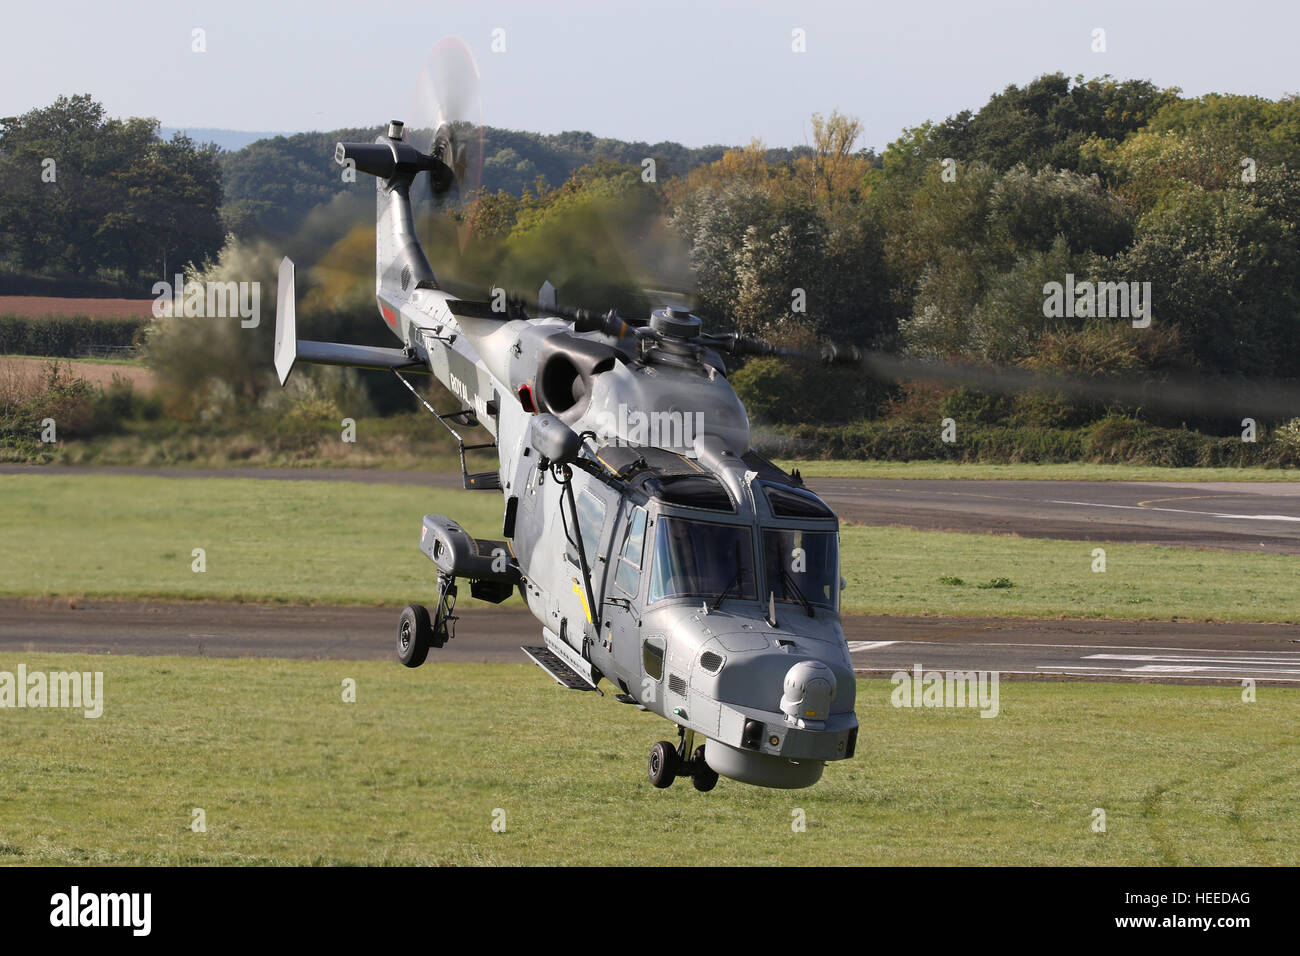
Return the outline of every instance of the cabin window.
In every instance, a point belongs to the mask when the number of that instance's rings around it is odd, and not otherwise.
[[[646,521],[646,513],[643,508],[634,507],[628,523],[623,546],[621,550],[615,580],[616,585],[627,594],[635,597],[639,590]]]
[[[605,503],[587,490],[575,497],[579,529],[588,568],[593,568],[598,552],[605,514]],[[574,542],[570,540],[567,546],[567,556],[569,561],[576,566],[581,566]],[[571,539],[575,536],[570,517],[562,505],[562,515],[570,522],[568,532]]]

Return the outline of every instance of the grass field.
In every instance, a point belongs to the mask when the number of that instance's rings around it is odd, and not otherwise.
[[[844,594],[844,609],[851,613],[871,613],[988,616],[1148,618],[1300,622],[1300,557],[1211,551],[1144,545],[1105,544],[1106,572],[1092,572],[1094,543],[855,526],[842,528],[842,562],[849,587]]]
[[[153,372],[139,359],[103,359],[97,358],[53,359],[42,357],[2,355],[0,359],[0,366],[11,366],[4,371],[8,374],[39,380],[49,365],[56,361],[74,376],[102,388],[112,385],[115,379],[129,381],[136,390],[151,391],[156,385]]]
[[[80,365],[117,366],[129,368],[148,368],[143,358],[105,357],[91,357],[87,356],[72,358],[10,354],[0,354],[0,361],[7,360],[15,360],[26,363],[58,363],[76,366]]]
[[[1125,481],[1219,482],[1228,481],[1300,481],[1300,469],[1260,468],[1193,468],[1081,463],[1038,464],[1032,463],[1006,464],[956,463],[941,461],[910,461],[783,460],[777,463],[786,469],[798,468],[805,477],[899,478],[920,479]]]
[[[384,419],[357,419],[358,442],[342,443],[334,426],[311,426],[313,434],[290,435],[282,445],[254,426],[218,435],[206,435],[176,428],[161,430],[134,423],[125,432],[69,441],[40,448],[44,458],[37,461],[29,454],[15,452],[11,457],[15,462],[52,464],[83,467],[109,466],[182,468],[282,468],[286,469],[351,468],[404,471],[423,470],[459,473],[460,467],[454,444],[436,433],[415,436],[371,431],[371,427]],[[6,460],[5,449],[0,449],[0,461]],[[471,469],[478,466],[471,458]]]
[[[104,671],[104,714],[96,720],[68,710],[0,710],[0,863],[21,864],[906,864],[1295,865],[1300,863],[1300,692],[1264,688],[1255,703],[1242,703],[1239,688],[1003,682],[998,717],[984,720],[973,710],[894,709],[888,681],[860,681],[857,711],[863,729],[855,759],[830,765],[816,788],[774,792],[723,780],[712,794],[698,794],[686,780],[663,792],[648,785],[644,766],[650,743],[667,735],[668,723],[605,698],[564,690],[531,665],[435,664],[415,672],[387,663],[31,655],[21,656],[28,669]],[[191,830],[195,807],[205,812],[206,833]],[[1091,830],[1096,808],[1105,810],[1106,833]],[[355,679],[356,703],[344,703],[340,688]],[[807,832],[794,832],[795,811],[804,811]],[[0,669],[14,671],[19,661],[5,654]]]
[[[494,494],[350,483],[64,475],[0,475],[0,596],[66,596],[401,605],[426,593],[433,584],[432,566],[418,550],[418,528],[424,512],[450,514],[480,537],[500,534],[500,498]],[[1300,557],[1106,544],[1107,572],[1092,573],[1094,543],[846,526],[842,531],[846,613],[1166,618],[1300,621]],[[193,571],[195,548],[204,549],[205,572]],[[1002,578],[1012,586],[988,587]]]

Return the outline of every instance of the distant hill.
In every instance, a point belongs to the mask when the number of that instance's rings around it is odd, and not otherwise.
[[[312,209],[342,194],[371,196],[374,188],[368,183],[344,184],[334,158],[334,146],[339,140],[370,141],[383,129],[379,127],[303,133],[258,140],[222,156],[225,217],[229,227],[240,234],[284,235],[295,230]],[[550,188],[564,183],[576,169],[602,159],[638,165],[647,157],[655,159],[657,178],[661,181],[717,160],[731,147],[720,145],[690,148],[674,142],[644,143],[598,137],[588,132],[569,131],[558,134],[543,134],[486,127],[483,132],[483,185],[491,192],[502,190],[518,195],[535,185],[539,175]],[[769,149],[767,158],[776,163],[802,153],[800,149]]]
[[[162,126],[158,132],[162,139],[169,140],[178,132],[183,132],[199,143],[214,143],[226,151],[237,151],[258,140],[272,137],[289,135],[288,133],[271,131],[246,131],[215,128],[203,128],[191,127],[181,128]]]

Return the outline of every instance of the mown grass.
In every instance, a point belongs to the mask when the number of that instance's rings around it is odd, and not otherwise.
[[[1088,617],[1300,622],[1300,557],[1079,541],[1062,541],[978,534],[917,531],[909,529],[850,526],[842,528],[842,561],[849,588],[844,594],[845,610],[855,613],[930,614],[953,616]],[[1105,572],[1093,571],[1095,547],[1105,551]]]
[[[502,503],[500,495],[342,482],[259,481],[255,479],[181,479],[125,476],[0,475],[0,595],[71,595],[317,603],[406,603],[401,597],[429,588],[434,567],[417,548],[423,513],[449,513],[478,537],[499,537]],[[202,549],[205,571],[194,571],[194,549]]]
[[[1116,464],[1072,463],[1034,463],[1000,464],[927,461],[783,460],[777,463],[786,470],[797,468],[806,477],[1006,480],[1144,481],[1199,482],[1250,481],[1256,482],[1300,481],[1300,469],[1252,467],[1164,467]]]
[[[413,672],[393,664],[29,654],[0,656],[0,669],[97,670],[104,672],[105,708],[98,720],[65,710],[0,710],[0,861],[13,864],[687,864],[1228,865],[1300,863],[1300,731],[1300,692],[1265,688],[1248,704],[1238,688],[1003,682],[998,717],[984,720],[975,710],[895,709],[888,681],[860,681],[857,713],[863,727],[855,759],[830,765],[820,783],[807,791],[770,791],[723,780],[711,794],[699,794],[685,781],[659,792],[645,780],[645,758],[652,741],[668,736],[669,724],[605,698],[563,690],[530,664],[438,664]],[[342,701],[343,680],[356,681],[356,703]],[[205,811],[206,833],[191,830],[195,807]],[[1105,833],[1091,829],[1097,808],[1105,810]],[[797,810],[807,819],[805,833],[793,830]]]
[[[421,515],[432,512],[452,515],[478,537],[499,537],[502,505],[499,495],[428,488],[354,483],[77,475],[0,475],[0,596],[69,596],[344,604],[403,604],[430,588],[434,569],[417,548]],[[1093,572],[1095,542],[1061,541],[846,525],[842,531],[846,613],[1163,618],[1300,621],[1300,557],[1106,543],[1106,573]],[[203,549],[204,572],[194,571],[197,548]]]

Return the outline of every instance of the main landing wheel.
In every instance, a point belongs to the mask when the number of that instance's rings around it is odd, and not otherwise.
[[[692,784],[697,791],[704,792],[709,792],[718,784],[719,774],[710,767],[705,761],[705,747],[702,745],[696,748],[691,761],[691,772]]]
[[[423,605],[414,604],[404,607],[399,621],[397,636],[397,658],[406,667],[418,667],[425,661],[433,639],[433,628],[428,611]]]
[[[660,741],[653,745],[649,758],[648,769],[650,780],[655,787],[661,789],[669,787],[677,776],[680,760],[675,745],[666,741]]]

